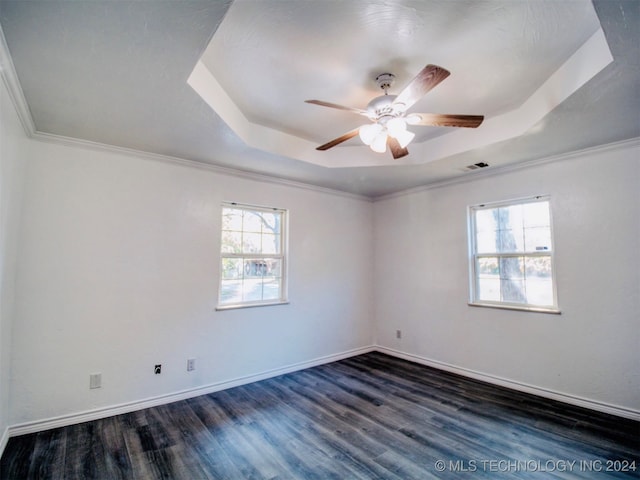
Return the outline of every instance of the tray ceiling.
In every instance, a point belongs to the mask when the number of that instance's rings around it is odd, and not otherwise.
[[[496,167],[638,136],[638,64],[638,3],[633,1],[456,1],[364,0],[309,2],[297,0],[259,0],[158,2],[77,2],[48,0],[24,2],[0,1],[0,22],[37,137],[77,139],[309,183],[373,197],[462,175],[462,167],[481,159]],[[380,93],[373,80],[378,73],[391,72],[398,78],[390,93],[397,93],[427,63],[439,64],[453,73],[410,110],[422,112],[485,114],[485,123],[477,130],[430,127],[411,127],[419,135],[409,147],[410,155],[399,161],[371,151],[357,137],[324,153],[314,148],[362,124],[363,117],[303,103],[313,98],[361,108]],[[612,113],[603,123],[598,110]]]

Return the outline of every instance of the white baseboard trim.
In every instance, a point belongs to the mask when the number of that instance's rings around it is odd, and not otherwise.
[[[376,346],[375,350],[392,356],[431,367],[500,386],[577,406],[634,420],[640,421],[640,411],[593,400],[523,383],[454,365],[382,346]]]
[[[166,404],[239,386],[320,365],[371,352],[375,350],[375,346],[366,346],[297,363],[258,373],[172,393],[126,403],[40,420],[13,425],[8,428],[4,436],[10,437],[42,431],[100,419]],[[4,444],[0,444],[0,456],[4,449]]]
[[[10,436],[9,431],[9,427],[6,427],[2,433],[1,437],[0,438],[0,457],[1,457],[7,444],[8,440]]]
[[[519,382],[461,367],[386,347],[372,345],[325,356],[249,375],[181,391],[140,400],[51,418],[18,424],[7,427],[0,438],[0,454],[1,456],[10,437],[42,431],[100,419],[166,404],[239,386],[359,355],[375,351],[413,362],[515,390],[614,415],[640,421],[640,411],[596,401]]]

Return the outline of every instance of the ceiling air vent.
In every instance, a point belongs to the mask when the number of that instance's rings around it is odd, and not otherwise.
[[[469,165],[463,168],[463,171],[468,171],[475,170],[488,167],[490,165],[484,162],[479,162],[472,165]]]

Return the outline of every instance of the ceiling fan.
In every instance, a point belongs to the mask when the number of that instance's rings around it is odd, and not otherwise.
[[[418,100],[450,75],[449,71],[441,67],[430,64],[423,68],[413,80],[397,95],[389,95],[387,91],[396,79],[392,73],[384,73],[376,77],[377,84],[384,91],[383,95],[377,97],[370,101],[365,110],[317,100],[306,100],[307,103],[349,111],[369,118],[373,123],[363,125],[315,149],[320,150],[327,150],[349,139],[359,135],[364,144],[368,145],[374,152],[384,153],[388,145],[395,160],[409,154],[406,147],[416,135],[407,129],[407,125],[443,126],[477,128],[482,122],[485,116],[475,115],[413,113],[407,112]]]

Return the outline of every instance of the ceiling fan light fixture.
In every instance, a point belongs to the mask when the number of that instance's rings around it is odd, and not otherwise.
[[[378,153],[386,153],[387,136],[387,132],[383,130],[378,134],[370,145],[371,150]]]
[[[363,143],[367,145],[371,145],[374,140],[383,130],[383,126],[377,123],[371,124],[365,124],[359,128],[359,136]]]
[[[386,126],[390,136],[396,139],[402,148],[404,148],[412,141],[415,136],[415,134],[407,130],[407,123],[404,118],[400,117],[394,117],[387,122]]]
[[[386,124],[387,129],[390,135],[394,137],[401,134],[406,131],[407,125],[406,121],[400,117],[394,117],[387,121]]]
[[[414,139],[415,135],[414,133],[407,130],[403,130],[392,135],[390,132],[390,136],[394,137],[402,148],[406,148],[409,143]]]

